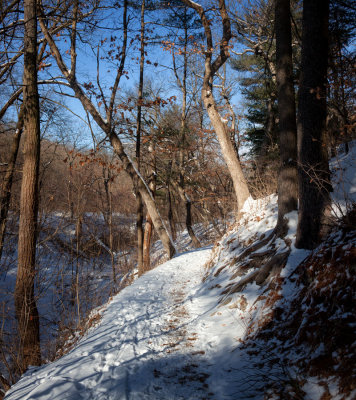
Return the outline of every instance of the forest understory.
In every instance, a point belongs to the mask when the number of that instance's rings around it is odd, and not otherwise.
[[[352,400],[355,395],[355,332],[356,314],[354,309],[356,284],[354,275],[356,246],[355,205],[349,202],[343,203],[345,185],[336,186],[334,190],[335,213],[345,210],[335,221],[329,233],[317,248],[312,251],[294,248],[297,213],[288,214],[288,232],[282,240],[273,234],[278,215],[277,199],[275,195],[257,200],[249,199],[238,222],[232,224],[223,237],[210,247],[185,253],[139,277],[133,276],[127,286],[100,308],[93,311],[84,323],[62,342],[53,362],[41,368],[31,368],[9,393],[6,399],[46,399],[50,392],[59,399],[93,398],[172,399],[339,399]],[[338,181],[340,172],[350,177],[347,198],[352,199],[355,194],[355,174],[348,171],[354,168],[355,150],[352,146],[352,151],[337,162],[338,168],[333,174],[334,183]],[[182,249],[192,243],[186,231],[180,238]],[[198,238],[203,241],[203,227]]]
[[[356,8],[349,0],[149,0],[91,1],[3,0],[0,9],[0,398],[12,400],[80,399],[93,400],[205,399],[228,400],[256,399],[351,400],[356,399],[355,374],[355,313],[356,95]]]

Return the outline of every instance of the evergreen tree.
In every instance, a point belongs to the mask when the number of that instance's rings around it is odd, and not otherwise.
[[[239,82],[241,89],[241,93],[245,99],[247,127],[245,131],[246,138],[252,145],[252,152],[264,158],[268,155],[272,155],[273,148],[273,157],[277,157],[276,146],[278,133],[276,123],[277,109],[275,49],[274,38],[274,10],[272,1],[256,1],[253,8],[239,10],[243,15],[233,15],[232,24],[236,31],[237,43],[235,47],[240,50],[231,52],[236,55],[231,59],[231,66],[240,73]]]
[[[276,124],[277,107],[276,100],[276,85],[274,77],[266,67],[264,60],[260,56],[253,54],[246,54],[238,58],[233,59],[231,63],[234,69],[240,73],[239,84],[241,89],[241,93],[244,98],[246,107],[245,117],[247,121],[247,126],[245,130],[245,138],[252,144],[252,151],[255,155],[265,157],[270,156],[277,157],[276,148],[278,134]]]

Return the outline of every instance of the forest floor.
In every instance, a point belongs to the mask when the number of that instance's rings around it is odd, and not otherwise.
[[[5,400],[45,400],[49,399],[84,400],[146,400],[189,400],[239,400],[248,399],[351,400],[356,398],[355,328],[356,324],[355,300],[356,278],[355,270],[356,248],[356,201],[355,146],[353,151],[334,166],[334,192],[335,218],[334,226],[319,247],[312,252],[294,248],[297,214],[293,212],[287,215],[289,229],[283,240],[272,235],[277,216],[276,195],[258,200],[250,200],[245,204],[244,213],[238,224],[233,225],[214,247],[190,251],[179,255],[140,277],[120,292],[98,313],[90,317],[98,323],[89,329],[69,352],[52,363],[30,369],[6,394]],[[338,184],[342,173],[342,189]]]
[[[220,323],[209,316],[213,305],[210,298],[198,293],[203,272],[203,267],[210,254],[211,249],[204,249],[179,256],[146,274],[116,296],[107,306],[99,326],[91,330],[71,352],[54,362],[39,368],[31,368],[22,379],[7,395],[7,399],[157,399],[196,399],[211,398],[214,393],[206,382],[216,368],[212,368],[212,358],[216,351],[221,352],[221,348],[216,345],[217,340],[223,330]],[[205,319],[215,320],[208,333],[199,329]],[[229,333],[225,335],[228,340],[224,345],[232,344]]]

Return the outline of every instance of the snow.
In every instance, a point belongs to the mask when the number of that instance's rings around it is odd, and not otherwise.
[[[142,276],[115,296],[102,312],[100,324],[90,329],[71,351],[58,360],[43,366],[30,368],[6,395],[5,400],[90,400],[129,400],[193,400],[212,399],[221,400],[279,398],[273,391],[265,396],[266,382],[289,387],[295,377],[297,384],[298,371],[288,366],[288,359],[282,358],[279,347],[283,344],[272,336],[267,345],[257,341],[244,346],[261,324],[267,321],[272,308],[266,302],[266,286],[259,286],[252,280],[239,292],[227,290],[255,273],[259,265],[241,271],[240,266],[251,261],[248,254],[242,260],[238,257],[253,243],[270,235],[277,223],[277,195],[272,195],[264,199],[254,200],[250,198],[245,202],[239,224],[232,226],[214,247],[194,250],[181,254]],[[294,243],[298,219],[297,212],[287,214],[288,232],[284,240],[274,239],[275,254],[290,250],[289,257],[279,276],[282,282],[274,294],[279,296],[274,307],[284,310],[298,294],[303,285],[295,280],[297,268],[311,252],[295,248]],[[347,178],[342,187],[336,186],[332,198],[337,209],[344,212],[356,198],[356,183],[354,170],[355,146],[351,146],[349,154],[341,157],[333,176],[334,183],[338,183],[340,170]],[[315,377],[305,376],[301,388],[306,394],[304,399],[319,400],[325,391]],[[333,399],[341,399],[337,385],[330,377],[327,383]],[[186,232],[180,239],[179,249],[188,249],[188,236]],[[270,241],[254,253],[259,255],[270,250]],[[316,358],[326,350],[322,343],[312,355]],[[296,360],[301,356],[292,350],[285,357]],[[308,322],[304,317],[299,327]]]
[[[308,399],[313,400],[319,400],[323,394],[325,389],[316,382],[308,381],[302,388],[306,393],[308,395]]]
[[[195,289],[201,278],[204,264],[210,255],[210,249],[204,249],[179,256],[148,273],[118,294],[108,306],[103,316],[100,326],[91,330],[86,337],[82,339],[75,349],[57,361],[38,368],[31,368],[23,377],[7,394],[6,399],[46,399],[50,398],[61,399],[149,399],[190,398],[201,383],[192,381],[190,385],[181,385],[178,391],[176,381],[168,378],[169,374],[175,374],[176,370],[184,367],[187,357],[197,361],[200,357],[200,347],[195,356],[192,354],[197,347],[189,347],[198,332],[196,328],[197,323],[205,325],[199,318],[205,319],[211,305],[208,297],[203,296],[200,301],[194,301],[190,295],[184,300],[182,295]],[[174,328],[171,321],[175,319],[175,313],[183,307],[190,310],[180,314],[188,313],[189,317],[188,321],[181,320]],[[186,331],[184,337],[179,335],[179,330]],[[214,343],[210,340],[206,345],[210,347]]]
[[[236,380],[242,381],[246,373],[244,355],[232,357],[247,329],[247,324],[238,318],[239,312],[234,303],[229,307],[219,307],[218,288],[212,288],[209,279],[202,283],[202,278],[205,272],[204,265],[211,256],[211,248],[205,248],[180,255],[142,276],[115,296],[104,311],[100,325],[90,330],[74,349],[60,359],[38,368],[32,367],[6,395],[5,400],[44,400],[49,398],[59,400],[96,399],[100,400],[121,399],[195,399],[214,398],[219,399],[234,398]],[[244,292],[247,302],[252,305],[261,289],[252,283]]]
[[[339,217],[345,215],[346,211],[349,210],[353,202],[356,202],[356,173],[355,169],[356,161],[356,141],[354,141],[349,143],[349,152],[346,154],[341,154],[334,158],[330,163],[330,168],[332,171],[332,179],[334,191],[331,195],[333,202],[332,209],[334,214]]]
[[[223,250],[228,248],[227,242],[237,233],[233,230],[221,240],[222,256],[218,258],[209,279],[201,280],[207,271],[204,266],[211,257],[211,249],[206,248],[182,254],[140,277],[131,285],[122,290],[107,306],[99,326],[92,328],[73,350],[58,360],[38,368],[31,368],[6,395],[5,400],[84,399],[195,399],[236,399],[236,390],[246,391],[246,374],[250,374],[249,358],[238,348],[249,327],[248,313],[257,314],[253,309],[256,300],[263,290],[255,282],[247,285],[242,295],[236,296],[224,307],[220,302],[221,288],[229,282],[230,274],[222,274],[211,280],[212,273],[226,263]],[[262,202],[266,206],[259,209],[261,202],[250,200],[251,210],[245,219],[250,222],[238,230],[241,241],[246,240],[257,232],[270,231],[275,221],[275,195],[272,202]],[[265,220],[250,217],[256,213],[267,216]]]

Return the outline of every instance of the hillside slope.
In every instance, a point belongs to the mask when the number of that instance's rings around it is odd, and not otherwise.
[[[353,369],[355,313],[352,307],[352,289],[355,285],[354,279],[355,231],[348,229],[345,234],[334,232],[319,250],[313,253],[293,249],[282,271],[274,276],[267,285],[248,284],[239,292],[227,294],[226,289],[235,285],[244,277],[235,274],[239,269],[238,257],[263,223],[267,229],[274,219],[275,206],[272,200],[264,205],[259,204],[253,221],[246,224],[245,229],[234,229],[217,244],[210,259],[211,269],[203,269],[204,265],[211,255],[210,248],[183,254],[149,272],[118,294],[107,307],[98,327],[92,329],[71,352],[54,362],[38,368],[32,368],[4,397],[9,400],[82,399],[265,399],[352,399],[355,394]],[[325,274],[323,254],[329,261],[328,269],[336,267],[330,260],[340,260],[340,247],[345,255],[337,273]],[[246,230],[255,227],[247,236]]]
[[[179,256],[143,276],[116,296],[107,307],[99,326],[91,330],[71,352],[54,362],[39,368],[32,368],[23,377],[7,394],[6,399],[114,399],[131,399],[204,398],[195,396],[196,391],[206,394],[207,390],[204,383],[206,377],[204,373],[200,373],[201,353],[194,345],[197,334],[194,324],[195,315],[191,315],[188,310],[192,292],[200,280],[202,273],[202,268],[210,253],[209,248]],[[188,384],[182,382],[190,375],[195,377]]]
[[[320,246],[312,252],[294,248],[297,212],[287,214],[289,230],[283,240],[272,235],[277,217],[276,196],[246,203],[243,216],[212,249],[204,249],[183,254],[149,272],[121,291],[107,306],[99,325],[89,331],[72,351],[56,361],[38,368],[31,368],[7,394],[5,400],[90,399],[151,399],[232,400],[255,399],[351,400],[356,398],[355,326],[356,260],[356,174],[350,172],[355,166],[355,149],[339,163],[335,176],[337,183],[342,172],[350,181],[343,180],[343,188],[335,187],[335,205],[338,216],[333,228]]]

